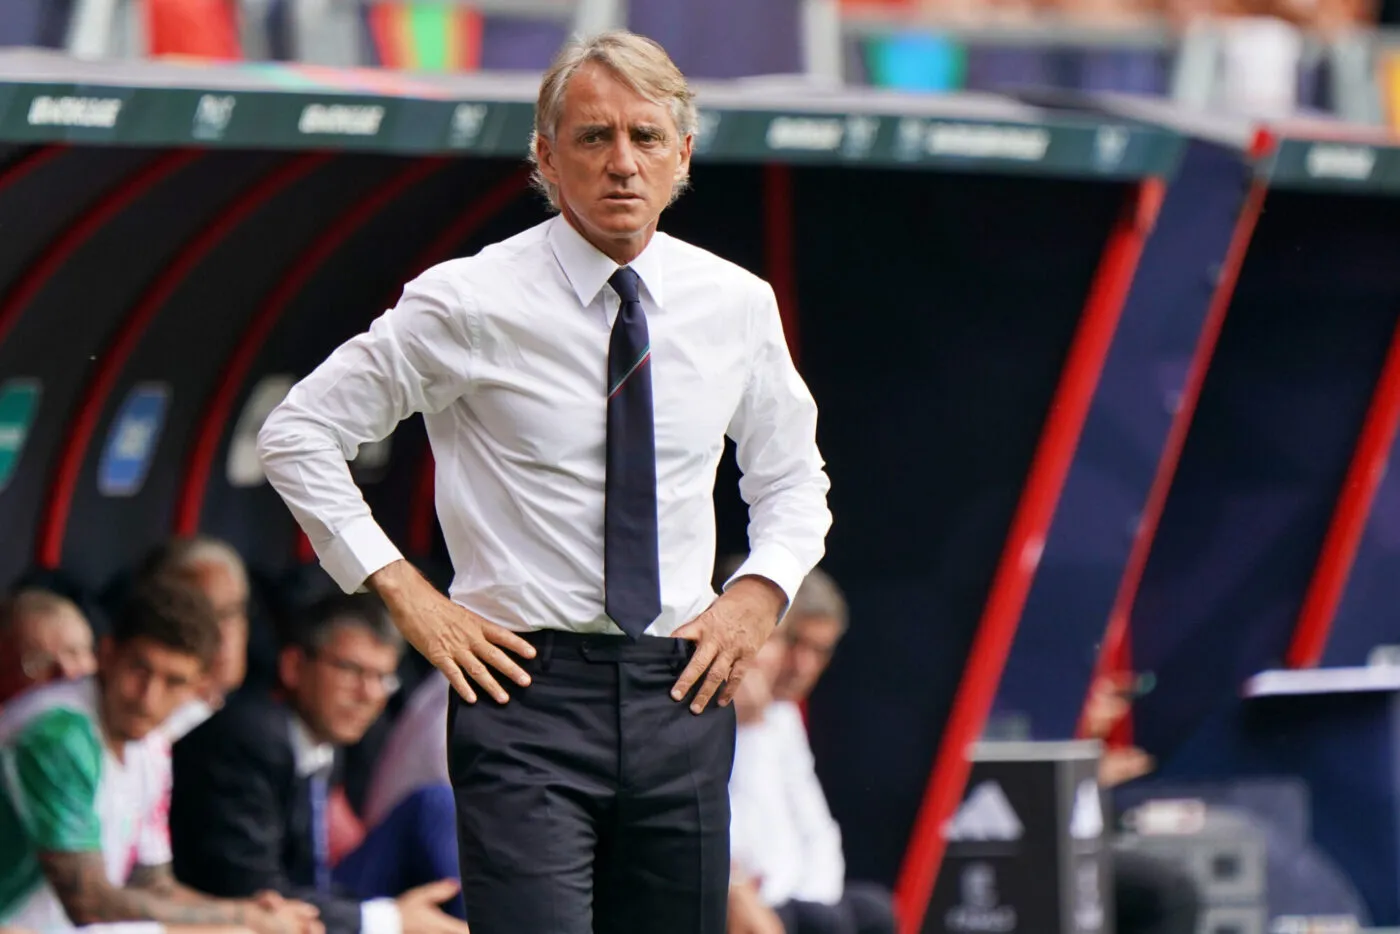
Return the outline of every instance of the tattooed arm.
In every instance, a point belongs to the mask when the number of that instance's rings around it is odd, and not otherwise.
[[[138,889],[183,904],[242,904],[209,897],[177,882],[168,863],[155,866],[137,865],[132,871],[127,883],[127,889]]]
[[[248,927],[263,934],[295,934],[295,928],[268,912],[246,902],[223,902],[209,899],[181,886],[160,867],[139,871],[127,887],[114,886],[108,879],[102,857],[99,852],[46,852],[39,855],[40,866],[72,922],[77,926],[122,921],[154,921],[172,925],[235,925]]]

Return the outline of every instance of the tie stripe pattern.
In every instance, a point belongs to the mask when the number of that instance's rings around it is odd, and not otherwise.
[[[626,383],[626,381],[644,365],[648,364],[650,360],[650,349],[648,345],[644,350],[642,357],[628,369],[626,373],[609,389],[608,398],[610,399],[616,395]]]

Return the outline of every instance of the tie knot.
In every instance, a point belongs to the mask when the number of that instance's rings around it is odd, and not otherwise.
[[[609,283],[623,302],[639,302],[639,286],[640,280],[638,274],[628,266],[618,268],[609,279]]]

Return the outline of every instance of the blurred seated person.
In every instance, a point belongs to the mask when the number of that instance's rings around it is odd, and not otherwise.
[[[433,868],[420,871],[429,875],[460,876],[456,835],[455,801],[448,773],[446,723],[450,687],[444,675],[434,669],[413,692],[396,720],[376,764],[365,800],[364,823],[371,833],[382,827],[407,822],[421,826],[422,857]]]
[[[0,713],[0,753],[7,781],[0,782],[0,924],[48,932],[119,922],[158,922],[125,930],[177,932],[187,925],[253,930],[261,934],[321,934],[315,910],[268,893],[247,901],[215,900],[177,883],[172,874],[166,814],[171,784],[169,748],[156,728],[191,695],[204,676],[217,644],[217,627],[210,607],[200,593],[175,580],[151,579],[131,594],[110,636],[103,637],[97,676],[51,683],[30,690]]]
[[[279,695],[241,694],[175,746],[171,824],[176,870],[181,880],[222,895],[240,897],[265,888],[300,897],[318,905],[328,934],[470,934],[466,925],[438,907],[458,894],[459,880],[445,877],[399,883],[415,865],[416,826],[377,828],[357,851],[332,868],[327,813],[329,781],[337,750],[359,741],[381,713],[397,684],[396,671],[403,642],[376,597],[335,593],[292,621],[279,657]]]
[[[169,719],[162,729],[172,743],[186,735],[224,705],[226,698],[242,686],[247,671],[249,582],[245,565],[237,551],[226,542],[207,536],[175,538],[150,553],[137,573],[137,579],[154,575],[170,575],[182,578],[201,591],[214,609],[220,634],[218,651],[198,692]]]
[[[800,708],[823,673],[848,625],[845,599],[831,578],[818,568],[805,579],[785,617],[744,678],[735,699],[739,725],[731,784],[733,877],[731,883],[729,934],[894,934],[895,921],[890,893],[875,885],[847,882],[840,829],[832,816],[819,781]]]
[[[1192,934],[1196,929],[1200,901],[1195,881],[1186,870],[1170,862],[1140,852],[1117,850],[1112,857],[1113,886],[1117,934]],[[1096,679],[1091,688],[1084,715],[1084,732],[1090,738],[1106,740],[1130,710],[1127,676],[1110,676]],[[1101,787],[1109,789],[1147,775],[1156,767],[1153,759],[1140,748],[1106,746],[1100,761],[1099,780]]]
[[[73,680],[93,674],[97,667],[93,634],[86,617],[73,601],[50,591],[30,587],[0,600],[0,706],[28,688],[57,680]]]

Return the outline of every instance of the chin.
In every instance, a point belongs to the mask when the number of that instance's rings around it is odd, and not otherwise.
[[[606,204],[586,218],[588,224],[602,233],[619,237],[636,235],[647,229],[655,218],[645,202],[628,202],[620,204]]]

